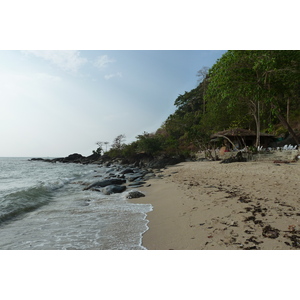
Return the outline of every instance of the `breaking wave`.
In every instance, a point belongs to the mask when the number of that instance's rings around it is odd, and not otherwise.
[[[62,181],[57,184],[53,185],[46,184],[48,185],[43,184],[33,187],[8,194],[3,197],[0,203],[0,224],[22,215],[25,213],[33,211],[41,206],[46,205],[50,202],[54,191],[59,188],[63,186]]]

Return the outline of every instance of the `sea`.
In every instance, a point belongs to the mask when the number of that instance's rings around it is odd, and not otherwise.
[[[41,161],[31,161],[27,158],[13,158],[0,158],[0,250],[143,250],[147,250],[142,245],[142,236],[148,229],[147,213],[152,210],[151,204],[138,204],[129,202],[126,196],[130,189],[120,194],[105,195],[100,192],[89,190],[83,190],[85,186],[108,176],[109,173],[114,172],[117,167],[105,167],[93,164],[84,165],[71,163],[49,163]]]

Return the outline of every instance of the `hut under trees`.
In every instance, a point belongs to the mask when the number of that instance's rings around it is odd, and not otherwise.
[[[240,128],[233,128],[235,129],[230,129],[218,132],[211,135],[211,141],[216,143],[220,146],[225,146],[227,150],[240,150],[246,147],[255,146],[256,140],[256,133],[253,131]],[[260,133],[260,145],[266,148],[272,146],[276,140],[274,135],[264,133]]]

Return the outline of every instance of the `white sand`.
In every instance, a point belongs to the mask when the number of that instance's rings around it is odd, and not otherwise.
[[[143,245],[148,249],[241,249],[253,248],[260,249],[297,249],[295,245],[300,247],[300,162],[287,164],[276,164],[270,162],[254,162],[223,164],[219,162],[187,162],[166,168],[163,172],[163,179],[153,179],[148,181],[152,185],[141,189],[147,196],[133,201],[139,203],[152,203],[153,211],[148,213],[149,229],[143,236]],[[266,230],[269,225],[272,229]]]

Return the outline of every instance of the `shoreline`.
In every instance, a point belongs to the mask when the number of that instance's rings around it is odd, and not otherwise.
[[[132,202],[149,204],[153,205],[153,211],[147,213],[148,225],[149,229],[143,234],[142,246],[149,250],[241,250],[269,250],[282,249],[287,250],[300,248],[300,226],[299,222],[300,210],[299,189],[300,175],[299,162],[286,164],[274,163],[270,161],[223,164],[219,162],[185,162],[165,168],[161,173],[162,177],[148,180],[150,187],[139,188],[147,197],[131,199]]]

